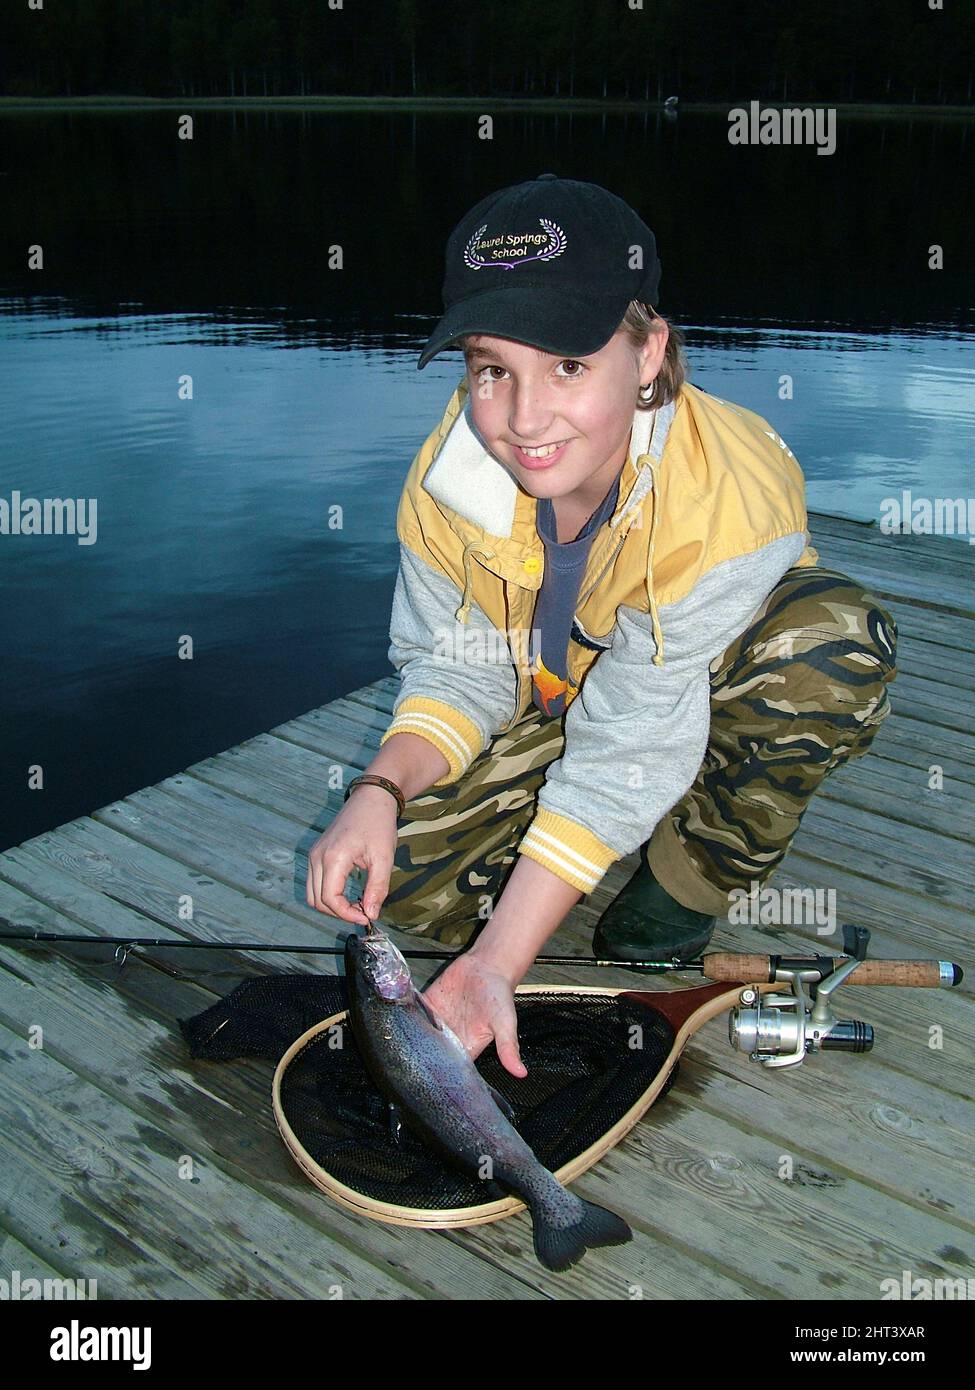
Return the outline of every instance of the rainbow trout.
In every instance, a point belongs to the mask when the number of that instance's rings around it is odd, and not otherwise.
[[[413,984],[407,962],[387,936],[375,928],[363,938],[351,933],[345,944],[346,980],[350,1003],[349,1015],[353,1033],[364,1063],[379,1088],[417,1134],[462,1169],[480,1178],[490,1177],[524,1201],[532,1216],[534,1248],[539,1261],[550,1270],[562,1271],[577,1263],[587,1248],[625,1243],[633,1235],[622,1218],[571,1193],[541,1164],[504,1112],[511,1109],[477,1071],[465,1047]]]

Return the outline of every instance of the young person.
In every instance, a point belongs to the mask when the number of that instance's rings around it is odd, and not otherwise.
[[[504,1066],[522,1076],[512,992],[549,936],[618,859],[640,849],[640,867],[599,919],[593,947],[600,958],[691,958],[701,952],[735,891],[755,892],[780,864],[812,794],[837,765],[866,751],[889,709],[887,688],[895,673],[896,625],[874,597],[843,573],[822,568],[808,539],[802,470],[768,422],[687,382],[679,332],[655,312],[661,269],[653,233],[626,202],[597,185],[545,175],[487,196],[460,221],[447,243],[443,315],[419,359],[419,368],[448,346],[463,347],[467,370],[407,474],[397,518],[401,560],[393,601],[389,653],[402,684],[377,757],[347,791],[345,806],[309,853],[308,905],[359,925],[364,917],[343,895],[352,868],[366,869],[365,911],[403,929],[461,946],[471,944],[429,987],[426,994],[475,1056],[494,1038]]]

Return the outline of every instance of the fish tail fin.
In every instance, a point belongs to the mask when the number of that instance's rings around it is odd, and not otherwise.
[[[582,1211],[578,1221],[568,1226],[554,1223],[544,1210],[532,1208],[534,1249],[539,1261],[547,1268],[554,1271],[566,1270],[579,1261],[587,1249],[602,1246],[623,1244],[632,1239],[632,1231],[626,1222],[616,1214],[595,1204],[579,1198]]]

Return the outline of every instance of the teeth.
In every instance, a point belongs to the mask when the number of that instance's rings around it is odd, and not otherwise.
[[[537,449],[523,448],[521,452],[530,457],[546,457],[560,448],[565,441],[561,441]]]

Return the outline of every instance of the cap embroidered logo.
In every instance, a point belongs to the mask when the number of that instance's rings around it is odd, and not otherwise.
[[[464,250],[464,264],[474,270],[489,267],[512,269],[531,262],[549,260],[563,253],[568,243],[567,235],[555,222],[539,217],[539,225],[544,229],[543,233],[509,233],[491,238],[483,238],[488,224],[483,224],[469,239]],[[545,247],[532,256],[529,252],[537,246]]]

